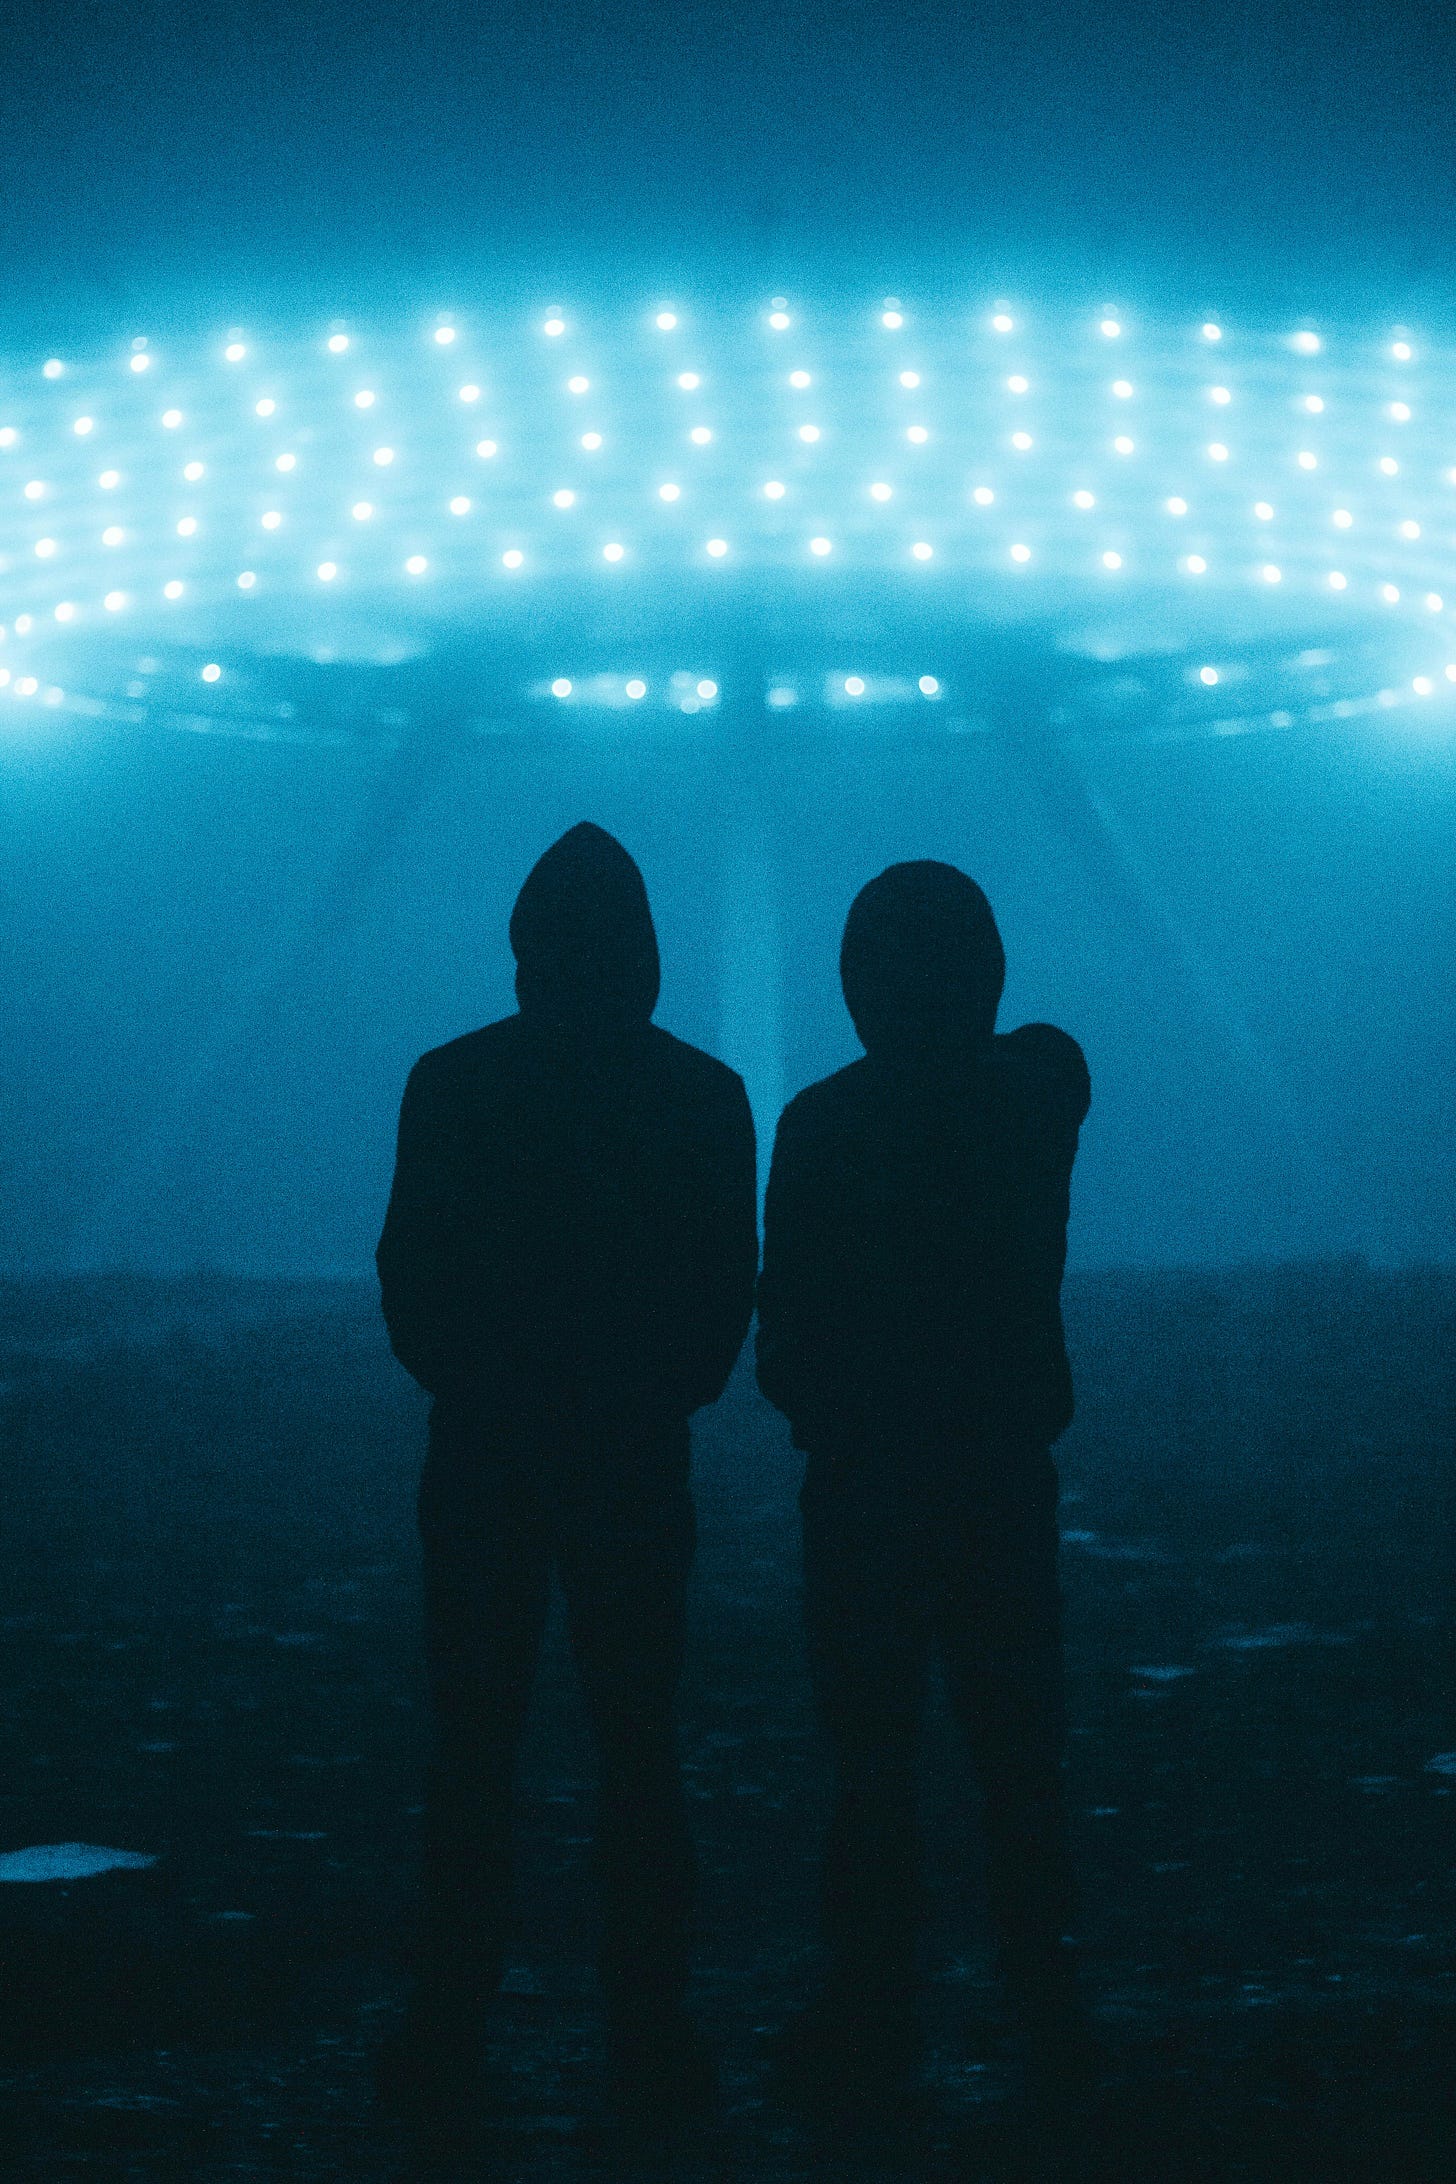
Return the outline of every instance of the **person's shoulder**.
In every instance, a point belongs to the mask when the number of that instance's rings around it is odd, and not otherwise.
[[[1079,1122],[1090,1104],[1090,1075],[1083,1049],[1069,1033],[1049,1023],[1034,1022],[996,1037],[995,1046],[1000,1064],[1009,1082],[1030,1097],[1039,1096],[1074,1114]]]
[[[648,1028],[649,1050],[656,1065],[673,1084],[685,1091],[725,1101],[747,1096],[742,1077],[725,1062],[652,1023]]]
[[[862,1057],[800,1090],[783,1109],[779,1130],[794,1133],[812,1133],[827,1128],[856,1110],[868,1088],[869,1079],[866,1061]]]
[[[442,1089],[471,1080],[483,1069],[514,1054],[519,1044],[520,1017],[513,1015],[468,1032],[427,1051],[418,1058],[410,1074],[410,1083],[430,1089]]]

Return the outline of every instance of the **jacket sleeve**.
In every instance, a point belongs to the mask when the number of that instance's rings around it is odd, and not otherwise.
[[[384,1225],[376,1253],[383,1312],[393,1354],[428,1393],[440,1394],[459,1355],[460,1239],[455,1213],[459,1198],[456,1153],[457,1128],[439,1074],[428,1058],[416,1064],[407,1082],[400,1111],[395,1171]]]
[[[715,1401],[722,1393],[740,1351],[752,1317],[758,1260],[756,1149],[753,1119],[743,1081],[734,1075],[715,1121],[705,1174],[699,1233],[699,1266],[697,1334],[689,1391],[691,1409]]]

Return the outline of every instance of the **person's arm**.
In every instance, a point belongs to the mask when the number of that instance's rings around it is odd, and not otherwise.
[[[455,1325],[459,1310],[459,1240],[455,1217],[459,1196],[454,1122],[436,1064],[427,1056],[412,1069],[401,1104],[394,1176],[385,1221],[376,1254],[383,1312],[393,1354],[430,1394],[439,1394],[449,1378],[458,1348]]]
[[[751,1322],[758,1257],[756,1146],[752,1114],[742,1080],[735,1075],[728,1082],[713,1118],[703,1178],[697,1246],[699,1261],[698,1303],[689,1391],[690,1407],[695,1409],[717,1400],[727,1383]]]

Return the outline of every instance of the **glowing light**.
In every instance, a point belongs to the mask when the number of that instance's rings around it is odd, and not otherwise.
[[[1112,383],[1111,391],[1114,396],[1121,399],[1129,399],[1133,394],[1133,387],[1131,383],[1125,380],[1118,380]]]
[[[565,321],[558,316],[554,316],[546,318],[542,329],[545,335],[552,338],[560,337],[565,331]]]
[[[677,375],[676,384],[682,391],[695,391],[701,384],[701,375],[691,371],[686,371]]]
[[[104,490],[114,490],[120,483],[120,473],[114,469],[102,472],[98,479],[98,485]]]
[[[1029,381],[1022,375],[1010,375],[1006,382],[1008,390],[1018,395],[1027,393],[1029,389]]]
[[[603,444],[603,437],[599,432],[589,431],[581,436],[580,443],[583,449],[589,452],[596,452],[600,450]],[[492,444],[492,453],[495,450]]]
[[[917,389],[921,383],[921,375],[913,370],[904,370],[899,375],[899,384],[906,389]]]
[[[47,488],[45,482],[40,480],[31,480],[24,487],[24,497],[31,501],[35,501],[43,498]]]
[[[176,527],[177,535],[184,537],[190,537],[195,536],[198,528],[197,518],[189,516],[179,520]]]
[[[182,475],[187,482],[198,482],[205,474],[205,466],[201,461],[194,460],[185,464]]]
[[[367,410],[374,405],[376,398],[375,392],[369,388],[356,391],[353,397],[354,406],[361,410]]]
[[[635,678],[625,683],[625,694],[635,702],[646,696],[647,686],[643,680]]]
[[[1199,681],[1206,686],[1211,687],[1217,684],[1220,678],[1217,670],[1211,666],[1204,666],[1199,671]]]
[[[1228,406],[1232,400],[1231,389],[1220,385],[1209,388],[1209,398],[1216,406]]]
[[[1135,443],[1130,437],[1124,435],[1114,438],[1113,445],[1114,451],[1121,456],[1130,456],[1135,450]]]
[[[479,385],[472,383],[467,383],[458,389],[458,399],[463,403],[472,404],[480,400],[481,392]]]
[[[1222,328],[1215,323],[1207,321],[1201,328],[1202,337],[1209,342],[1218,342],[1222,337]]]
[[[1273,519],[1275,512],[1273,506],[1265,501],[1259,501],[1254,504],[1253,512],[1260,521],[1269,521]]]
[[[671,311],[665,310],[657,314],[655,322],[658,329],[664,331],[670,331],[676,328],[678,321],[677,315]]]
[[[255,587],[257,580],[255,572],[249,571],[242,571],[236,579],[236,586],[241,590],[250,590]]]
[[[775,480],[767,481],[762,489],[765,497],[771,500],[781,499],[785,495],[786,487],[781,481]]]
[[[1416,676],[1412,682],[1412,690],[1421,697],[1433,695],[1434,685],[1430,678],[1423,676]]]
[[[775,331],[787,330],[791,323],[790,317],[786,311],[779,309],[771,312],[768,316],[768,325]]]
[[[1029,451],[1034,443],[1032,435],[1024,431],[1018,431],[1011,436],[1011,446],[1021,452]]]
[[[1380,586],[1380,596],[1385,603],[1394,605],[1399,602],[1400,596],[1399,588],[1392,583],[1387,582]]]
[[[1399,528],[1400,535],[1407,540],[1413,540],[1419,538],[1421,534],[1421,528],[1418,522],[1411,519],[1405,519],[1400,523]]]
[[[392,447],[382,446],[374,449],[372,460],[378,467],[387,467],[392,464],[395,458],[395,452]]]
[[[1282,570],[1276,565],[1271,563],[1263,566],[1261,570],[1262,579],[1268,584],[1278,584],[1282,579]]]
[[[53,558],[57,552],[57,542],[52,538],[47,537],[39,540],[35,543],[34,551],[37,557],[45,559]]]
[[[1446,678],[1452,682],[1456,682],[1456,663],[1452,663],[1447,665],[1444,671]]]
[[[857,697],[864,695],[866,686],[863,680],[858,677],[852,676],[846,678],[843,686],[846,696]]]
[[[35,677],[25,676],[18,679],[14,686],[17,697],[34,695],[39,687]]]
[[[8,426],[0,429],[0,448],[9,448],[15,445],[18,437],[16,429]]]
[[[276,458],[275,468],[281,473],[288,474],[296,468],[297,456],[289,451]]]
[[[717,559],[723,558],[728,552],[728,542],[720,538],[711,538],[706,543],[705,550],[710,557]]]
[[[436,343],[442,346],[448,346],[456,340],[456,329],[449,325],[443,325],[436,329],[433,337]]]
[[[245,345],[237,341],[228,343],[223,352],[226,361],[233,363],[243,360],[247,353]]]
[[[283,520],[280,511],[270,510],[264,513],[261,518],[261,524],[263,528],[271,530],[278,528]]]
[[[1120,322],[1112,318],[1105,318],[1100,321],[1099,330],[1105,338],[1114,339],[1121,335],[1122,329]]]
[[[33,624],[33,618],[28,614],[20,614],[15,617],[14,627],[17,634],[25,634],[29,632]]]
[[[573,686],[570,680],[564,677],[555,679],[551,685],[551,693],[559,699],[563,699],[571,695]]]
[[[1218,442],[1209,443],[1207,451],[1210,459],[1217,462],[1227,461],[1229,455],[1229,451],[1226,445]]]
[[[807,371],[800,369],[789,373],[789,383],[793,388],[802,390],[809,387],[812,383],[811,376]]]
[[[1303,407],[1308,414],[1320,414],[1324,412],[1325,404],[1323,398],[1317,395],[1308,395],[1303,398]]]
[[[1390,353],[1398,361],[1407,362],[1411,360],[1412,354],[1411,344],[1403,340],[1398,340],[1392,343]]]
[[[106,594],[103,601],[104,608],[110,612],[117,612],[122,610],[127,602],[127,596],[123,591],[113,590]]]
[[[220,679],[222,671],[220,666],[216,663],[209,663],[201,669],[201,679],[205,682],[211,684],[216,682]]]
[[[1010,548],[1010,557],[1015,563],[1025,565],[1031,558],[1031,549],[1025,543],[1015,543]]]
[[[476,444],[475,452],[480,458],[489,460],[494,457],[498,451],[497,443],[490,439],[483,439]]]
[[[352,504],[351,513],[354,520],[362,522],[370,520],[374,513],[374,505],[366,501],[362,500]]]
[[[328,338],[327,345],[329,352],[336,355],[345,353],[350,345],[350,338],[346,333],[336,332]]]
[[[1351,510],[1343,508],[1337,508],[1332,512],[1331,521],[1334,526],[1343,529],[1349,529],[1353,524],[1354,519]]]
[[[1011,316],[1004,312],[997,312],[991,319],[992,328],[999,333],[1004,334],[1011,332],[1014,326],[1014,322]]]
[[[689,437],[693,444],[700,446],[708,445],[712,438],[712,431],[705,426],[700,425],[691,429]]]
[[[318,565],[316,573],[319,580],[325,582],[331,582],[337,577],[338,571],[337,565],[331,561],[324,561]]]
[[[602,550],[603,558],[610,563],[617,563],[624,557],[625,549],[621,543],[613,541],[606,544]]]
[[[1317,466],[1317,458],[1313,451],[1299,451],[1296,459],[1300,468],[1307,470],[1314,470]]]
[[[659,497],[665,502],[674,502],[680,497],[681,489],[679,485],[673,482],[667,482],[658,487]]]
[[[270,397],[265,397],[258,400],[254,406],[256,415],[262,418],[268,418],[275,414],[277,409],[276,400]]]
[[[918,688],[923,696],[934,697],[938,695],[940,690],[938,679],[930,675],[919,677]]]
[[[75,419],[72,430],[79,436],[88,436],[94,429],[94,421],[89,415]]]
[[[911,550],[912,556],[921,561],[926,561],[933,557],[933,548],[931,544],[923,541],[913,543]]]
[[[832,542],[826,537],[819,536],[809,539],[809,551],[817,557],[823,558],[832,552]]]
[[[1071,498],[1074,506],[1083,510],[1090,510],[1095,504],[1095,496],[1089,491],[1085,489],[1079,489],[1072,494]]]
[[[574,490],[566,488],[556,489],[552,496],[553,505],[560,509],[567,509],[574,505],[576,500],[576,494]]]
[[[816,443],[821,436],[819,427],[812,424],[803,424],[798,429],[798,435],[801,440],[810,444]]]
[[[696,695],[705,702],[711,701],[718,696],[718,685],[710,679],[705,678],[699,681],[696,686]]]
[[[881,324],[889,330],[898,330],[904,325],[903,314],[897,310],[889,309],[881,313]]]
[[[576,375],[568,380],[567,385],[568,391],[575,395],[580,395],[589,390],[590,383],[588,379],[581,375]]]
[[[1443,610],[1444,602],[1441,594],[1433,592],[1426,594],[1423,602],[1427,610],[1437,614]]]
[[[886,482],[875,482],[870,485],[869,490],[870,496],[878,502],[887,502],[892,496],[892,487]]]
[[[1291,340],[1292,349],[1301,354],[1312,355],[1320,352],[1321,344],[1319,336],[1308,330],[1295,333]]]
[[[992,489],[984,485],[973,488],[972,497],[973,501],[979,506],[985,507],[994,504],[995,495]]]
[[[178,409],[172,408],[163,413],[160,420],[163,427],[170,430],[179,428],[183,422],[183,413]]]
[[[58,622],[68,622],[74,618],[76,611],[74,603],[70,602],[62,602],[57,604],[53,614]]]
[[[1331,588],[1341,591],[1347,588],[1348,579],[1342,571],[1331,571],[1328,577],[1328,583]]]
[[[456,495],[449,501],[449,509],[452,514],[458,517],[466,515],[471,511],[472,503],[468,497],[463,495]]]
[[[1101,557],[1103,567],[1109,570],[1119,570],[1123,564],[1122,556],[1115,551],[1104,551]]]
[[[914,445],[923,445],[928,441],[929,437],[928,429],[920,425],[911,425],[906,432],[906,439]]]
[[[1395,401],[1389,404],[1388,412],[1392,419],[1401,422],[1409,421],[1412,413],[1409,405],[1400,401]]]
[[[1207,563],[1203,556],[1193,554],[1186,557],[1184,567],[1187,573],[1197,576],[1206,573]]]
[[[512,548],[504,551],[501,558],[504,566],[508,569],[519,569],[524,563],[524,554],[520,549]]]
[[[183,596],[185,587],[180,580],[172,579],[163,585],[163,596],[170,601],[174,601]]]
[[[1379,459],[1378,467],[1385,476],[1394,476],[1398,474],[1399,466],[1396,459],[1386,456]]]
[[[150,366],[151,358],[142,352],[134,355],[130,359],[130,369],[137,374],[144,373]],[[46,377],[59,377],[59,369],[53,370],[49,364],[46,368]]]
[[[426,557],[420,554],[408,556],[404,564],[406,572],[413,576],[418,576],[426,573],[429,565]]]

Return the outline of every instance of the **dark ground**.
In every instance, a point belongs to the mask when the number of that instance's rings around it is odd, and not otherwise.
[[[801,1996],[812,1972],[812,1871],[824,1783],[806,1709],[796,1630],[793,1454],[744,1378],[697,1433],[701,1544],[684,1744],[705,1869],[698,2003],[725,2063],[726,2120],[670,2154],[615,2148],[600,2133],[581,1727],[556,1630],[523,1774],[521,1936],[499,2022],[500,2111],[473,2153],[430,2173],[520,2179],[1023,2179],[1444,2178],[1452,2173],[1456,1992],[1456,1717],[1451,1713],[1456,1271],[1380,1275],[1349,1263],[1208,1276],[1086,1276],[1068,1291],[1082,1411],[1062,1448],[1072,1734],[1069,1776],[1085,1898],[1084,1939],[1109,2064],[1097,2111],[1075,2149],[1038,2134],[994,2014],[977,1883],[954,1878],[975,1802],[945,1721],[932,1723],[926,1792],[937,1909],[926,1943],[933,2053],[926,2108],[855,2147],[819,2136],[767,2100],[756,2034]],[[341,1285],[111,1282],[0,1288],[5,1541],[2,1849],[74,1838],[160,1854],[151,1871],[0,1889],[5,2178],[386,2180],[429,2166],[369,2110],[369,2059],[398,2008],[423,1750],[412,1508],[424,1409],[385,1352],[369,1292]]]

